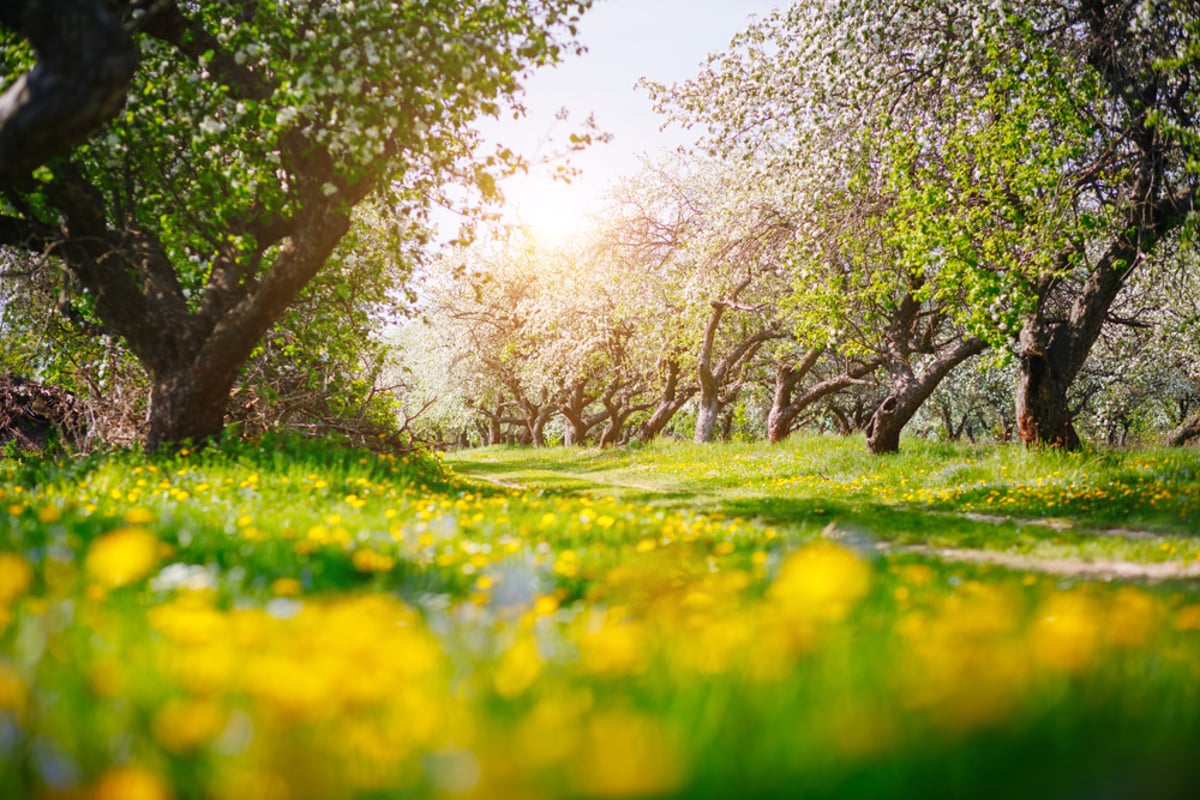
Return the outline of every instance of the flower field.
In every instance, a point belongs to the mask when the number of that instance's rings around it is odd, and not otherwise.
[[[281,441],[154,458],[126,453],[68,461],[0,460],[0,796],[19,798],[764,797],[1180,797],[1200,781],[1200,585],[1194,579],[1148,584],[950,564],[910,550],[877,547],[837,527],[878,519],[883,540],[996,537],[1010,549],[1042,535],[1085,554],[1086,535],[978,521],[904,532],[904,520],[995,506],[1093,522],[1119,498],[1157,537],[1111,551],[1123,558],[1196,560],[1196,455],[1116,455],[1103,465],[1046,454],[944,450],[907,453],[853,480],[854,442],[800,443],[790,452],[791,472],[774,463],[780,450],[668,447],[628,453],[548,456],[543,469],[587,467],[591,491],[519,489],[468,481],[428,457],[386,458],[320,445]],[[462,468],[497,473],[537,458],[526,450],[460,454]],[[826,481],[804,472],[805,457],[819,451]],[[603,491],[605,474],[638,485],[637,491]]]

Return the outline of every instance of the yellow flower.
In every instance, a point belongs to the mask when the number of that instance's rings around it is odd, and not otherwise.
[[[573,786],[581,795],[595,797],[637,797],[667,795],[680,788],[686,775],[681,758],[658,720],[648,715],[618,711],[599,714],[589,722],[577,758],[573,759]]]
[[[493,679],[495,690],[500,696],[511,699],[522,694],[536,681],[542,670],[542,660],[535,640],[530,636],[521,636],[508,650],[501,659]]]
[[[136,766],[122,766],[110,770],[102,776],[96,786],[92,795],[93,800],[169,800],[172,796],[171,790],[161,777],[145,768]]]
[[[303,588],[301,582],[293,578],[279,578],[272,583],[272,592],[277,596],[287,597],[300,595]]]
[[[788,557],[781,567],[779,575],[770,590],[771,597],[788,613],[794,617],[830,621],[842,620],[846,615],[852,603],[862,598],[870,589],[871,567],[849,550],[836,544],[821,541],[806,545]]]
[[[153,569],[159,558],[159,542],[156,537],[143,527],[129,526],[112,531],[97,538],[91,543],[85,561],[86,570],[93,580],[102,585],[111,588],[119,587],[135,581]]]
[[[226,714],[218,705],[210,700],[173,700],[158,710],[153,719],[153,729],[156,740],[166,749],[175,753],[182,753],[194,750],[216,737],[223,729],[226,723]]]
[[[1037,662],[1049,668],[1070,672],[1082,670],[1091,661],[1100,631],[1100,622],[1094,602],[1082,594],[1061,592],[1051,596],[1042,605],[1030,633],[1032,649]]]
[[[20,596],[27,592],[32,582],[33,573],[31,565],[22,557],[16,553],[6,552],[0,552],[0,606],[7,605]]]
[[[4,663],[0,663],[0,711],[10,712],[19,720],[24,717],[28,699],[28,687],[23,679],[14,668]]]
[[[384,572],[391,570],[395,563],[395,559],[391,557],[366,548],[355,550],[352,556],[352,562],[357,570],[364,572]]]
[[[125,522],[131,525],[143,525],[153,521],[154,517],[153,513],[146,509],[138,507],[129,509],[123,515]]]

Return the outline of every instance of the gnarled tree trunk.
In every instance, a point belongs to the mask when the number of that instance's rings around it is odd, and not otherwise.
[[[889,371],[892,375],[892,389],[876,409],[866,428],[866,441],[869,453],[877,454],[898,452],[901,432],[905,426],[951,370],[967,359],[982,352],[986,347],[985,341],[977,338],[971,338],[963,341],[950,350],[937,356],[924,372],[918,375],[910,368],[907,359],[889,364]]]
[[[1177,447],[1182,446],[1195,439],[1200,438],[1200,413],[1198,413],[1176,428],[1167,435],[1165,442],[1168,446]]]
[[[699,388],[695,383],[680,388],[678,381],[680,370],[678,362],[670,359],[666,364],[667,374],[660,397],[650,417],[643,423],[638,432],[638,439],[643,442],[648,442],[659,436],[679,410],[695,395]]]
[[[757,310],[744,307],[731,300],[711,301],[712,308],[698,360],[699,393],[698,414],[693,438],[696,443],[706,443],[714,440],[718,414],[723,404],[732,400],[737,391],[722,394],[728,382],[753,356],[765,342],[780,335],[774,328],[767,328],[745,337],[739,342],[721,359],[714,363],[716,334],[725,311],[731,308],[743,311]],[[734,295],[747,284],[748,280],[735,290]]]
[[[607,411],[587,415],[587,408],[598,398],[593,394],[588,394],[585,390],[585,382],[581,381],[573,385],[558,409],[568,423],[564,438],[564,444],[568,446],[581,445],[585,442],[591,430],[607,418]]]
[[[814,367],[823,351],[815,348],[807,354],[802,362],[796,366],[782,365],[777,369],[774,395],[767,422],[768,441],[773,444],[778,443],[789,435],[797,418],[805,410],[826,397],[858,383],[865,376],[877,369],[882,360],[875,359],[848,367],[842,374],[820,381],[798,396],[794,395],[797,386]]]
[[[1040,307],[1025,324],[1020,335],[1019,372],[1016,400],[1017,429],[1022,442],[1028,446],[1045,445],[1071,450],[1079,448],[1080,441],[1073,427],[1068,402],[1068,393],[1100,334],[1110,308],[1124,285],[1126,277],[1139,260],[1143,249],[1134,240],[1122,237],[1098,260],[1064,318],[1056,319],[1048,318]]]

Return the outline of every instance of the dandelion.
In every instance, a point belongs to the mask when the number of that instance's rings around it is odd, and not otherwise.
[[[625,711],[613,711],[596,715],[588,724],[577,756],[572,761],[572,782],[576,791],[586,796],[599,797],[633,797],[667,795],[680,788],[685,776],[684,764],[677,749],[658,720],[648,715]]]
[[[152,570],[157,563],[160,549],[158,540],[145,528],[133,526],[118,529],[103,535],[92,542],[85,560],[85,567],[90,577],[99,584],[108,588],[117,588],[137,580]]]
[[[518,638],[502,657],[493,678],[493,685],[497,694],[507,699],[515,698],[528,690],[541,674],[543,662],[536,643],[532,636],[527,635]]]
[[[187,700],[173,700],[159,709],[153,717],[152,727],[155,738],[166,749],[175,753],[184,753],[194,750],[215,738],[226,725],[226,713],[213,700]]]
[[[136,507],[126,510],[123,516],[124,521],[130,525],[144,525],[153,521],[154,515],[148,510],[144,508]]]
[[[31,586],[33,574],[32,566],[20,555],[10,552],[0,552],[0,607],[6,606],[27,592]]]
[[[385,572],[391,570],[395,564],[395,559],[370,549],[363,548],[355,551],[352,556],[352,562],[356,569],[362,572]]]
[[[28,686],[16,669],[5,663],[0,662],[0,712],[6,712],[21,720],[24,716],[28,701]]]
[[[870,588],[871,570],[868,564],[846,548],[827,542],[818,542],[806,546],[792,554],[782,564],[778,578],[770,590],[770,596],[779,603],[784,612],[796,618],[838,621],[846,616],[852,604],[862,598]]]
[[[1097,639],[1100,632],[1098,614],[1093,601],[1081,594],[1060,592],[1048,597],[1039,610],[1037,619],[1030,632],[1030,640],[1032,651],[1037,662],[1049,668],[1066,672],[1078,672],[1089,664],[1096,648]]]
[[[142,767],[130,766],[117,767],[104,774],[96,785],[92,795],[93,800],[169,800],[172,794],[167,784],[157,774]]]

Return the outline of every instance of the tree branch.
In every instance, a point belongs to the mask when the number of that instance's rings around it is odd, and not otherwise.
[[[29,39],[40,61],[0,96],[0,177],[16,182],[24,183],[35,168],[70,151],[120,110],[137,67],[137,51],[129,34],[101,0],[10,0],[0,6],[0,24]]]

